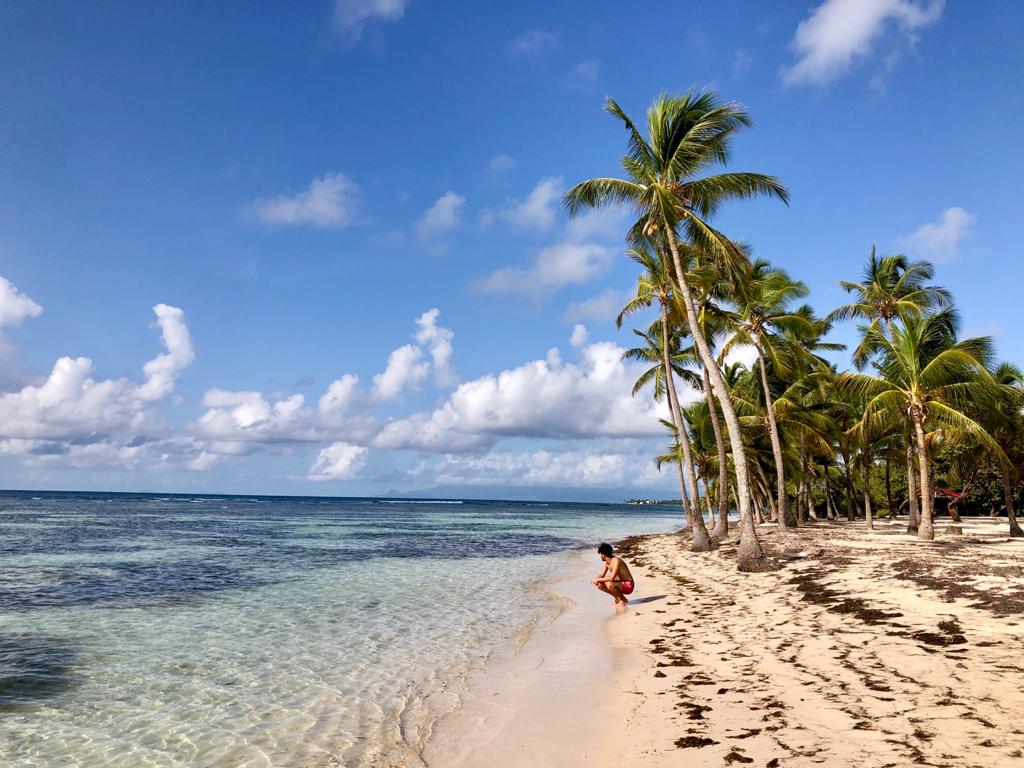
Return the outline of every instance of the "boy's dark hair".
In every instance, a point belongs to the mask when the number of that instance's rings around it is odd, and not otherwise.
[[[607,557],[612,557],[613,553],[613,549],[611,545],[607,543],[601,543],[598,548],[598,553]]]

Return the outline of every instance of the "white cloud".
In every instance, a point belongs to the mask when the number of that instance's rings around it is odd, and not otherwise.
[[[367,23],[377,20],[384,22],[394,22],[400,20],[403,16],[408,0],[335,0],[334,15],[334,22],[337,28],[347,39],[350,44],[358,42]]]
[[[560,37],[555,33],[547,30],[533,29],[524,32],[509,43],[509,51],[514,54],[528,56],[535,56],[558,46]]]
[[[309,472],[308,479],[313,480],[327,480],[350,479],[356,478],[364,466],[367,448],[343,442],[336,442],[320,451]]]
[[[462,214],[466,199],[453,191],[448,191],[436,200],[424,213],[417,222],[415,227],[417,235],[420,241],[439,249],[445,249],[450,243],[448,236],[461,225]]]
[[[396,399],[405,390],[418,389],[433,369],[435,381],[444,385],[455,383],[455,375],[451,363],[453,332],[436,324],[441,311],[434,307],[416,318],[415,344],[405,344],[390,353],[384,372],[374,376],[369,390],[361,390],[358,376],[347,372],[330,383],[314,408],[307,404],[302,394],[272,397],[256,391],[207,390],[201,404],[208,410],[189,428],[205,450],[217,454],[247,453],[252,451],[251,445],[327,442],[367,443],[379,430],[381,421],[370,412],[371,407]]]
[[[910,256],[916,258],[923,258],[938,262],[954,261],[959,257],[961,242],[969,235],[971,227],[976,219],[974,215],[959,207],[952,207],[943,211],[935,222],[927,223],[908,235],[898,238],[899,247],[907,251]]]
[[[525,268],[512,266],[501,268],[475,283],[476,289],[488,292],[520,293],[539,300],[568,285],[586,283],[606,273],[611,267],[616,253],[605,245],[586,241],[594,239],[607,239],[613,231],[621,235],[622,211],[596,211],[568,221],[559,241],[538,251],[531,266]]]
[[[426,377],[429,371],[429,363],[423,360],[423,351],[418,346],[407,344],[392,351],[389,356],[386,369],[373,377],[373,395],[378,402],[396,399],[404,389],[418,389],[421,383]]]
[[[613,321],[626,303],[635,296],[634,292],[617,290],[608,288],[593,297],[577,302],[572,302],[567,308],[562,317],[562,323],[573,323],[585,321],[608,323]]]
[[[726,355],[723,362],[728,365],[734,365],[738,363],[749,369],[754,370],[758,362],[758,353],[755,346],[748,344],[739,344],[732,347]]]
[[[743,76],[749,69],[753,61],[753,56],[744,50],[737,50],[734,54],[732,62],[732,76],[734,80]]]
[[[891,25],[895,25],[914,43],[916,31],[934,23],[941,17],[945,0],[826,0],[799,24],[791,45],[798,57],[797,62],[783,71],[783,81],[788,85],[810,84],[824,85],[847,71],[858,60],[866,59]]]
[[[0,275],[0,328],[7,326],[18,326],[27,318],[37,317],[43,312],[42,308],[29,297],[21,292],[9,281]]]
[[[451,364],[453,332],[449,329],[437,325],[437,320],[441,311],[435,307],[423,313],[416,321],[418,329],[414,336],[417,343],[426,347],[430,353],[434,379],[437,386],[450,386],[458,382],[458,377]]]
[[[340,229],[350,226],[358,220],[361,209],[361,195],[355,183],[342,173],[334,172],[315,178],[306,190],[292,196],[283,195],[273,198],[256,200],[251,207],[255,215],[264,223],[270,225],[306,225],[329,229]]]
[[[587,282],[607,272],[612,263],[614,256],[611,250],[601,245],[564,242],[543,249],[537,254],[534,264],[528,269],[509,266],[496,271],[476,284],[479,289],[488,292],[522,293],[540,299],[568,285]]]
[[[158,356],[144,365],[143,370],[147,379],[138,391],[140,398],[145,401],[156,401],[167,397],[173,390],[181,371],[195,360],[195,354],[190,334],[184,318],[184,312],[179,308],[159,303],[153,308],[161,331],[162,341],[168,352]]]
[[[325,393],[318,402],[318,412],[321,418],[328,424],[338,424],[348,415],[351,408],[357,401],[359,397],[358,385],[359,381],[358,376],[351,374],[344,374],[338,379],[331,383]]]
[[[487,174],[493,178],[504,174],[512,170],[516,167],[516,160],[512,157],[503,153],[499,153],[491,158],[488,162],[486,169]]]
[[[589,337],[589,333],[585,325],[581,324],[576,324],[573,329],[570,338],[570,345],[574,348],[582,347],[587,341]]]
[[[593,93],[598,87],[600,79],[600,66],[598,62],[594,60],[587,60],[578,64],[568,75],[566,79],[566,86],[572,90],[587,93]]]
[[[26,449],[66,450],[70,442],[85,445],[106,440],[109,433],[128,430],[139,430],[156,425],[158,420],[150,406],[170,395],[181,370],[192,362],[195,356],[181,309],[159,304],[154,309],[167,352],[146,363],[143,368],[145,378],[140,384],[126,378],[98,380],[93,377],[93,362],[85,357],[60,357],[44,381],[0,396],[0,439],[56,441],[59,445],[47,446],[24,445]]]
[[[650,458],[651,447],[647,442],[617,440],[612,444],[598,444],[585,447],[573,445],[559,450],[545,449],[519,452],[496,450],[480,455],[451,454],[423,459],[408,472],[412,481],[428,479],[433,483],[447,485],[489,486],[505,485],[539,487],[588,487],[595,488],[625,486],[646,487],[660,486],[674,487],[674,478],[670,472],[659,473]]]
[[[374,445],[385,448],[408,448],[446,452],[477,449],[502,436],[539,437],[650,436],[662,433],[657,419],[664,415],[662,406],[643,396],[631,397],[631,388],[645,367],[621,360],[623,349],[610,342],[599,342],[581,349],[579,364],[563,362],[555,349],[545,360],[536,360],[496,375],[490,374],[461,384],[443,404],[432,412],[389,422],[374,440]]]
[[[511,228],[518,231],[543,232],[549,231],[554,225],[556,220],[556,210],[560,205],[562,195],[564,191],[564,183],[562,177],[548,177],[540,180],[523,200],[509,199],[498,209],[485,211],[481,217],[481,225],[487,227],[495,221],[502,221]]]
[[[258,392],[240,391],[227,391],[216,389],[205,393],[202,404],[209,409],[195,422],[194,431],[197,437],[208,441],[239,442],[290,442],[315,441],[321,437],[313,422],[313,410],[305,405],[303,394],[298,394],[271,401]]]

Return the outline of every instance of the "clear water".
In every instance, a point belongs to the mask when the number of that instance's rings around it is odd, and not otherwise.
[[[436,719],[457,705],[462,680],[495,653],[508,653],[536,621],[558,610],[539,583],[567,563],[570,552],[629,534],[670,530],[679,525],[679,508],[614,505],[503,502],[425,503],[356,499],[204,497],[0,492],[0,764],[7,766],[220,766],[419,765],[419,753]]]

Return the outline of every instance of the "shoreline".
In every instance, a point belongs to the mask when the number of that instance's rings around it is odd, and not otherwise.
[[[581,555],[578,566],[549,586],[575,603],[552,622],[536,628],[517,655],[476,675],[463,706],[439,722],[423,754],[427,766],[597,765],[693,766],[750,765],[777,768],[826,764],[862,768],[910,765],[1001,767],[1019,765],[1024,753],[1024,724],[1005,714],[1024,711],[1024,540],[1007,540],[1004,522],[964,518],[964,536],[943,535],[930,544],[905,535],[905,521],[876,521],[873,533],[861,523],[818,523],[782,535],[772,525],[759,528],[767,547],[781,554],[782,570],[765,574],[739,574],[735,568],[736,531],[717,553],[689,553],[685,536],[678,533],[631,537],[621,541],[621,552],[639,579],[630,608],[618,613],[590,591],[590,563]]]

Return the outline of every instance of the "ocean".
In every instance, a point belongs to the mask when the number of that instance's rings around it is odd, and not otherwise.
[[[435,721],[457,706],[466,677],[494,658],[514,653],[538,622],[552,619],[563,607],[542,585],[568,564],[573,553],[632,534],[671,531],[683,523],[679,507],[489,501],[158,495],[94,493],[0,492],[0,762],[3,766],[137,768],[141,766],[416,766]]]

